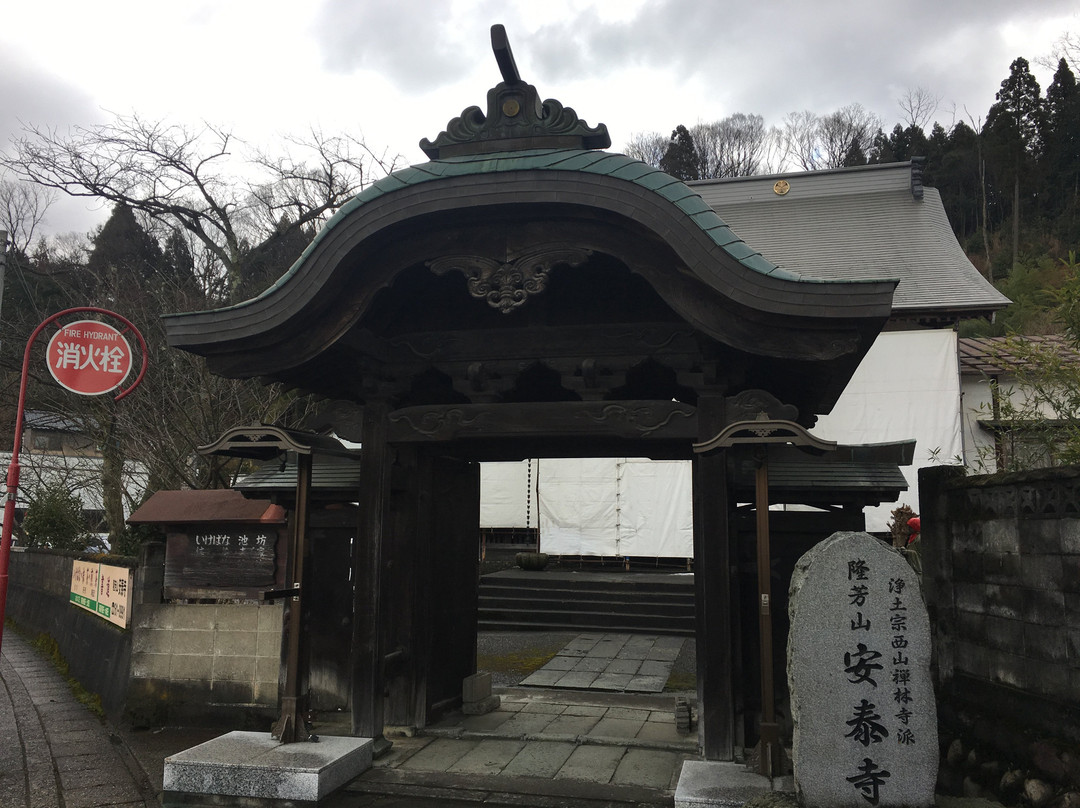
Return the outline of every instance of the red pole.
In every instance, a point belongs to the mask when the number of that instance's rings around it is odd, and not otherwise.
[[[14,441],[11,461],[8,469],[2,528],[0,539],[0,650],[2,646],[8,584],[10,555],[15,511],[21,469],[19,461],[24,423],[24,410],[29,371],[31,349],[36,339],[46,327],[60,318],[72,314],[86,312],[109,316],[121,321],[137,338],[142,355],[140,372],[132,385],[115,396],[115,400],[120,400],[134,390],[145,376],[148,360],[148,356],[145,342],[140,332],[130,321],[118,314],[98,307],[76,307],[59,312],[49,317],[36,327],[28,339],[24,353],[17,407]]]

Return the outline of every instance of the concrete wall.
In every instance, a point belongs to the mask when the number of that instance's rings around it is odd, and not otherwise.
[[[920,483],[924,582],[934,633],[936,672],[944,701],[993,712],[997,718],[1074,742],[1080,741],[1080,623],[1080,468],[1052,469],[1004,475],[964,477],[962,468],[941,467],[922,470]]]
[[[46,634],[54,639],[73,676],[90,692],[100,694],[105,712],[114,719],[122,716],[125,707],[131,646],[130,633],[69,602],[73,558],[58,552],[14,548],[11,556],[6,614],[28,635]],[[112,560],[108,563],[123,565],[122,561]]]
[[[277,714],[279,685],[283,605],[279,604],[145,604],[136,610],[133,628],[128,713],[133,725],[154,726],[179,723],[217,725],[227,721],[233,727],[267,729]]]
[[[231,603],[212,605],[162,603],[164,544],[146,543],[135,571],[131,623],[124,630],[69,602],[73,557],[55,551],[16,549],[12,553],[6,614],[29,635],[46,634],[55,640],[74,677],[90,692],[100,694],[107,714],[114,720],[126,720],[137,726],[200,725],[267,730],[278,714],[283,604]],[[108,563],[135,566],[135,562],[112,560]]]

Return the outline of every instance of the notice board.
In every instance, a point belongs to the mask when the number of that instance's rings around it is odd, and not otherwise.
[[[132,570],[128,568],[75,560],[73,564],[70,598],[71,603],[92,612],[122,628],[127,626],[130,615],[132,590]]]

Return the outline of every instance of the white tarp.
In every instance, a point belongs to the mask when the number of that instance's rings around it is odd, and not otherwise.
[[[684,461],[653,461],[637,458],[591,458],[587,459],[547,459],[508,463],[486,463],[481,465],[481,527],[536,527],[539,520],[541,551],[561,555],[693,557],[691,463]]]
[[[539,462],[540,547],[542,552],[569,555],[619,555],[618,544],[619,499],[617,459],[611,458],[587,458],[583,459],[544,459]]]
[[[688,461],[656,461],[640,458],[629,458],[622,461],[619,478],[620,517],[616,533],[619,556],[693,558],[692,482],[692,464]]]
[[[490,462],[481,464],[480,475],[481,498],[480,507],[480,528],[536,528],[537,516],[535,466],[537,461],[527,460],[519,462]]]
[[[938,463],[952,463],[955,456],[962,455],[959,376],[958,372],[956,335],[951,329],[885,332],[879,335],[831,413],[821,417],[812,432],[819,437],[848,444],[875,443],[916,439],[914,465],[901,468],[909,484],[909,490],[902,493],[899,502],[866,509],[867,530],[885,532],[893,509],[904,502],[919,512],[917,481],[917,468]]]

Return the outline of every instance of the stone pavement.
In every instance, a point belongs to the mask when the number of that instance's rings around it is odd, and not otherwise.
[[[374,767],[326,801],[326,808],[463,808],[483,803],[539,808],[671,805],[683,762],[699,760],[696,735],[680,736],[674,731],[674,694],[648,695],[512,687],[501,689],[502,703],[497,711],[477,717],[454,713],[421,736],[404,732],[391,736],[394,746]],[[73,698],[67,683],[48,662],[13,631],[5,629],[0,672],[0,806],[8,808],[158,808],[164,758],[222,734],[222,730],[172,728],[138,732],[118,730],[101,721]],[[938,798],[940,808],[1001,808],[993,802]],[[331,735],[334,728],[316,726],[316,730]]]
[[[655,693],[663,691],[674,664],[686,640],[680,637],[664,636],[592,633],[579,635],[542,667],[523,680],[521,684],[527,686]]]
[[[496,711],[474,717],[455,712],[420,735],[394,737],[391,753],[376,761],[372,769],[345,787],[332,804],[336,808],[367,804],[350,801],[363,794],[450,796],[475,802],[506,800],[516,805],[547,806],[601,804],[670,805],[684,759],[699,759],[696,734],[682,737],[675,731],[674,697],[511,688],[501,691],[501,705]]]
[[[119,736],[75,699],[67,683],[55,668],[10,628],[4,628],[0,668],[0,804],[6,808],[99,808],[148,808],[159,805],[152,787],[121,741]]]
[[[681,736],[675,732],[674,694],[640,694],[560,689],[500,687],[501,705],[496,711],[475,717],[454,712],[421,735],[404,730],[390,736],[394,746],[374,766],[327,801],[329,808],[474,805],[478,802],[546,808],[565,805],[622,806],[670,805],[684,759],[698,759],[697,735]],[[100,806],[155,808],[160,804],[164,758],[221,734],[224,730],[173,728],[136,732],[114,729],[79,704],[53,666],[12,630],[4,634],[0,681],[0,805],[4,808],[96,808]],[[328,736],[341,729],[329,723],[314,730]],[[600,652],[611,650],[598,642]]]

